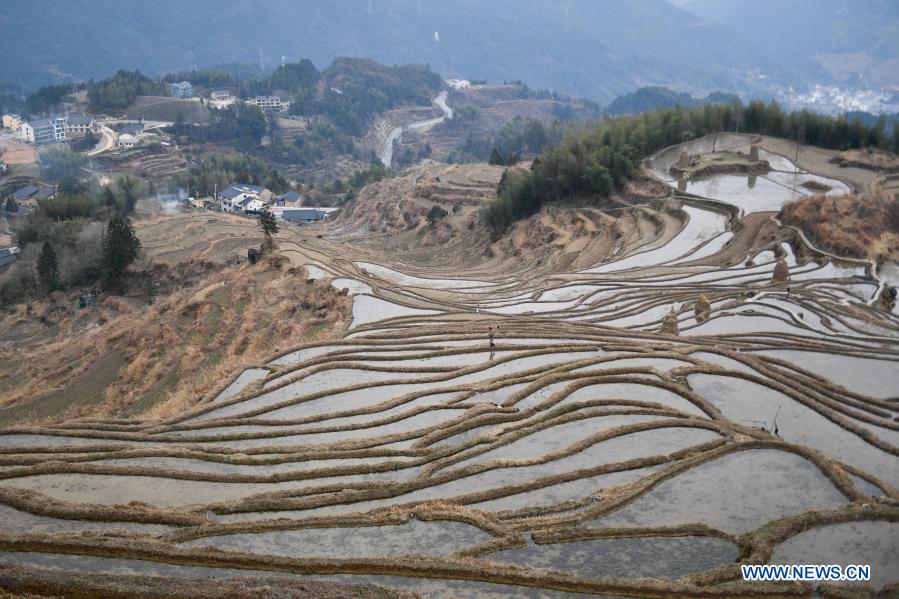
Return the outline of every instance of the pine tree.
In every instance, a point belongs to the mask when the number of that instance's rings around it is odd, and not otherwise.
[[[122,193],[123,201],[122,212],[126,215],[133,213],[138,197],[138,181],[132,177],[124,177],[118,180],[118,186]]]
[[[13,197],[9,197],[6,202],[5,207],[5,211],[8,213],[18,213],[18,207]]]
[[[119,288],[128,267],[137,258],[141,245],[129,220],[120,214],[116,214],[109,221],[103,243],[102,269],[101,274],[104,287],[109,290],[115,290]]]
[[[268,210],[263,210],[259,216],[259,225],[264,235],[263,243],[260,252],[263,256],[276,248],[272,235],[278,232],[278,223],[273,213]]]
[[[259,216],[259,225],[264,235],[269,237],[278,232],[278,224],[275,215],[268,210],[263,210]]]
[[[59,281],[59,270],[57,257],[50,242],[45,241],[38,258],[37,267],[38,277],[41,284],[47,291],[51,291],[57,288]]]
[[[488,163],[491,165],[497,165],[501,166],[505,164],[500,154],[496,148],[494,148],[491,153]]]

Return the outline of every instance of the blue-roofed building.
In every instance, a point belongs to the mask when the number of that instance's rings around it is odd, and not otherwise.
[[[82,137],[93,131],[95,125],[93,117],[88,115],[76,115],[67,116],[65,126],[67,138]]]
[[[11,197],[17,202],[23,201],[30,198],[38,192],[40,188],[34,185],[30,184],[16,190]]]
[[[42,119],[22,124],[20,131],[23,139],[28,142],[36,144],[58,142],[66,141],[66,120],[63,116],[47,119]]]
[[[32,196],[32,199],[37,200],[47,199],[51,199],[55,197],[57,192],[57,186],[47,186],[42,188]]]
[[[16,202],[21,202],[27,200],[32,200],[51,199],[56,196],[57,186],[40,186],[29,184],[15,191],[11,196]]]
[[[238,183],[233,183],[218,194],[221,211],[230,212],[242,212],[243,210],[240,205],[242,201],[248,198],[253,198],[265,201],[264,196],[269,196],[270,192],[263,186]]]
[[[297,191],[290,191],[275,197],[274,205],[279,206],[284,206],[291,205],[289,206],[301,205],[302,197]]]
[[[16,260],[19,249],[18,247],[10,247],[6,248],[0,248],[0,269],[10,264]]]
[[[326,214],[324,211],[311,208],[298,208],[294,209],[285,209],[275,213],[285,222],[298,223],[309,223],[321,221],[325,218]]]
[[[193,92],[191,83],[187,81],[183,81],[178,83],[170,83],[169,87],[171,96],[178,98],[189,98],[193,97]]]

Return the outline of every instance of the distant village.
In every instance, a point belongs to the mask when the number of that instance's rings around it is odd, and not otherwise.
[[[3,140],[27,144],[31,148],[96,139],[97,144],[84,152],[87,156],[145,145],[169,143],[162,129],[175,123],[141,119],[137,120],[96,115],[67,114],[27,121],[17,114],[2,114]],[[234,182],[223,189],[217,190],[209,197],[194,197],[188,188],[156,193],[154,199],[166,203],[175,203],[181,208],[205,209],[253,217],[264,211],[272,212],[279,220],[287,223],[304,224],[320,222],[334,209],[305,207],[303,194],[293,191],[277,195],[263,186]],[[253,105],[266,112],[283,113],[289,109],[290,103],[277,95],[262,96],[241,100],[226,89],[211,90],[202,97],[196,96],[191,82],[184,81],[168,84],[169,95],[173,98],[199,102],[211,109],[225,109],[240,101]],[[34,210],[39,201],[53,199],[57,193],[57,186],[34,180],[0,197],[1,216],[9,222]],[[0,230],[0,269],[15,261],[19,249],[12,244],[11,232]],[[0,177],[8,174],[11,167],[0,160]],[[298,121],[303,117],[290,117]]]

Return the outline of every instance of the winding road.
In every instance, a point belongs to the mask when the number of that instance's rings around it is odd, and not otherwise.
[[[447,119],[453,119],[453,110],[446,104],[447,92],[444,90],[439,93],[432,103],[436,105],[444,112],[443,116],[410,123],[395,127],[391,130],[378,154],[379,158],[386,168],[390,168],[392,162],[394,142],[399,139],[404,131],[415,129],[425,129],[440,123]]]

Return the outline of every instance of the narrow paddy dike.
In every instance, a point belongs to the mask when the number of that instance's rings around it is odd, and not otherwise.
[[[869,304],[878,283],[862,263],[834,263],[759,214],[782,197],[743,182],[744,189],[712,185],[664,200],[680,226],[634,244],[602,263],[534,261],[468,269],[417,262],[411,252],[385,259],[336,235],[280,242],[310,277],[346,290],[354,302],[354,321],[343,339],[294,347],[223,382],[191,410],[168,421],[78,420],[57,426],[0,429],[0,561],[18,581],[47,579],[104,581],[150,597],[135,580],[174,576],[183,590],[202,576],[281,581],[287,587],[325,581],[386,584],[434,596],[567,596],[574,593],[635,597],[811,597],[812,585],[742,582],[739,565],[755,563],[870,563],[875,572],[870,584],[818,584],[822,597],[868,597],[899,582],[899,318]],[[791,171],[788,159],[771,154],[768,162],[799,181],[816,175]],[[664,152],[647,166],[660,173]],[[744,137],[714,143],[746,144]]]

